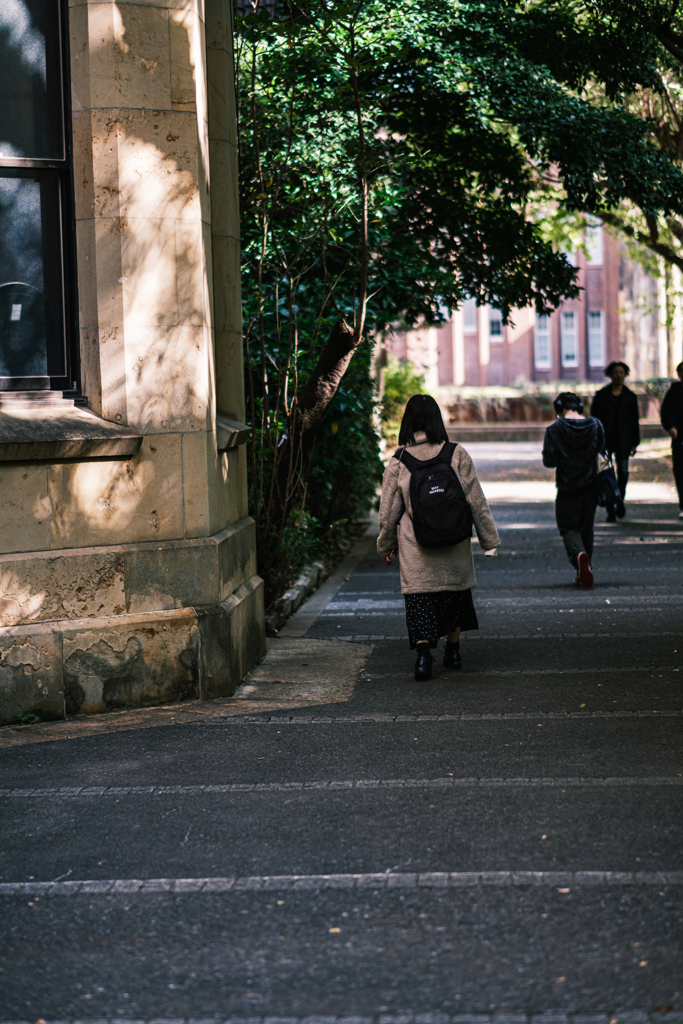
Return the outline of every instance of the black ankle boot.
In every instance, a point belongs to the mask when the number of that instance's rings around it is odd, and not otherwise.
[[[415,666],[415,679],[418,681],[426,681],[432,678],[432,671],[433,659],[429,648],[427,644],[420,644],[417,648],[417,658]]]
[[[462,665],[462,661],[458,643],[447,642],[444,652],[443,665],[448,668],[455,669],[461,669]]]

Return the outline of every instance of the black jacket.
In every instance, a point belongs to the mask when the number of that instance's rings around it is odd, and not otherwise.
[[[544,466],[556,469],[556,481],[558,493],[571,494],[589,491],[595,484],[597,452],[605,450],[605,437],[602,425],[596,418],[568,419],[559,417],[546,429],[542,456]]]
[[[591,407],[591,415],[602,422],[605,433],[607,450],[621,458],[627,457],[640,441],[639,418],[637,395],[624,385],[619,396],[613,396],[610,383],[595,394]]]
[[[678,430],[679,440],[683,440],[683,383],[679,381],[675,381],[671,385],[666,393],[661,406],[661,422],[664,429],[668,431],[674,427]]]

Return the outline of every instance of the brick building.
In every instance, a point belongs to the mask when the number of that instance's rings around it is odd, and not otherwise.
[[[579,297],[565,302],[549,316],[538,316],[532,308],[515,310],[510,324],[504,326],[498,309],[477,306],[475,300],[466,300],[451,321],[439,327],[389,335],[385,342],[387,351],[400,359],[407,359],[424,372],[427,386],[432,390],[440,387],[517,385],[524,382],[604,381],[603,367],[613,359],[625,359],[631,367],[633,380],[668,375],[683,357],[683,340],[676,318],[667,326],[666,274],[656,280],[622,252],[618,241],[599,225],[589,227],[585,247],[568,256],[578,269]]]

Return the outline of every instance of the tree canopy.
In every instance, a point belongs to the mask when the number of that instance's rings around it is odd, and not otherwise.
[[[683,217],[683,177],[669,154],[654,142],[649,124],[618,101],[627,90],[657,87],[659,44],[652,29],[640,45],[630,35],[637,4],[514,0],[286,0],[237,20],[237,40],[242,203],[243,287],[251,417],[260,434],[251,454],[256,506],[263,510],[261,559],[282,534],[286,518],[301,494],[313,438],[342,382],[351,357],[369,333],[401,323],[438,323],[468,295],[500,308],[506,319],[514,306],[534,305],[542,313],[577,293],[575,270],[544,233],[534,214],[533,197],[545,186],[564,210],[600,215],[628,203],[650,218]]]
[[[594,35],[605,41],[610,50],[622,53],[622,64],[640,68],[639,76],[615,76],[610,84],[609,98],[646,124],[650,140],[679,167],[683,158],[683,11],[679,0],[596,0],[583,5],[582,15]],[[615,208],[602,212],[603,219],[637,246],[630,251],[637,255],[641,246],[659,260],[683,270],[683,219],[678,211],[651,210],[627,199]],[[595,94],[595,85],[589,82],[588,87]]]

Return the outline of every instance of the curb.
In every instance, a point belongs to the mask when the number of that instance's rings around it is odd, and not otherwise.
[[[370,513],[370,523],[362,534],[354,540],[348,552],[330,575],[324,579],[324,567],[319,563],[307,566],[297,580],[295,586],[286,592],[274,605],[273,610],[266,618],[266,632],[271,637],[302,637],[310,627],[375,543],[378,533],[377,512]],[[318,570],[317,577],[314,570]],[[305,600],[305,607],[301,607]]]
[[[324,577],[325,573],[323,564],[317,562],[306,566],[297,579],[294,586],[286,591],[281,597],[274,602],[273,609],[266,617],[265,624],[267,634],[271,634],[279,630],[293,613],[297,611],[305,599],[317,590]]]
[[[354,541],[349,553],[345,556],[331,575],[323,581],[315,593],[288,620],[277,634],[278,638],[302,638],[314,623],[368,552],[375,546],[377,535],[377,526],[371,523],[364,533]]]

